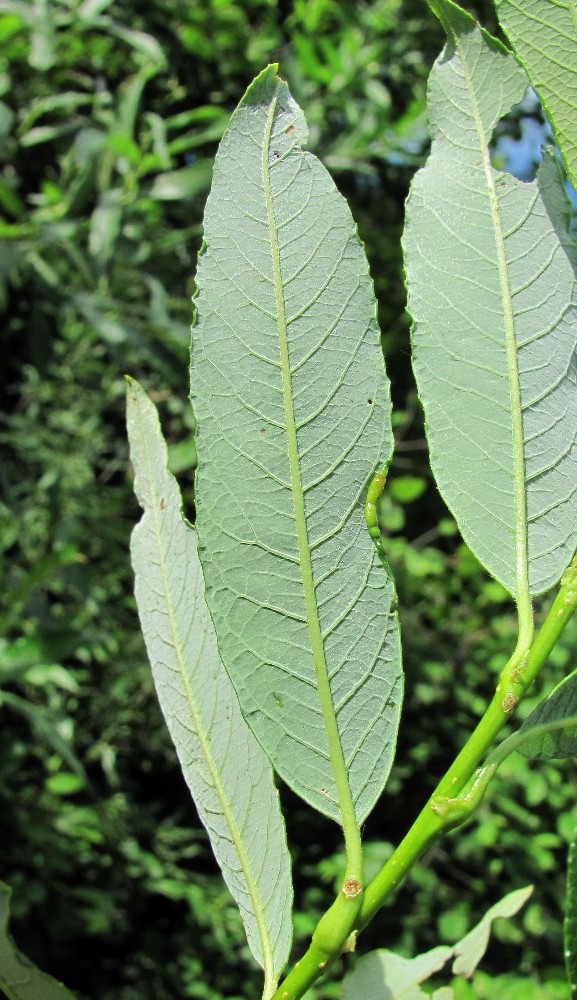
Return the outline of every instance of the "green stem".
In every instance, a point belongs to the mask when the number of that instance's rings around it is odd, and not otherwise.
[[[355,926],[360,930],[369,922],[406,875],[409,869],[437,836],[454,825],[451,813],[443,809],[443,802],[457,797],[472,779],[479,763],[493,741],[539,673],[577,606],[577,557],[563,576],[560,589],[527,655],[519,656],[519,644],[503,670],[494,697],[473,733],[454,762],[439,783],[434,793],[393,855],[365,890],[359,916]]]
[[[351,932],[359,911],[360,896],[355,899],[347,899],[341,891],[332,905],[321,918],[313,934],[310,946],[272,996],[271,1000],[299,1000],[309,988],[339,957],[345,950],[353,950],[356,934]],[[349,948],[348,941],[352,938],[353,943]]]
[[[472,791],[480,794],[496,767],[491,766],[489,776],[483,771],[475,774],[480,760],[486,753],[491,743],[538,675],[577,606],[577,555],[563,577],[559,591],[529,651],[525,653],[519,643],[502,672],[495,694],[487,710],[463,749],[447,772],[406,836],[389,860],[365,890],[358,915],[352,924],[357,932],[364,928],[397,887],[434,839],[455,825],[455,812],[445,807],[447,802],[455,799],[474,780]],[[298,1000],[342,952],[353,945],[352,936],[345,932],[351,911],[340,895],[321,920],[309,948],[274,994],[271,1000]]]

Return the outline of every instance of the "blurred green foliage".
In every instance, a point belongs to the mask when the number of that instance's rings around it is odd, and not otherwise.
[[[130,486],[123,416],[125,371],[149,386],[161,408],[174,473],[178,473],[192,518],[195,455],[187,396],[190,295],[213,156],[231,110],[254,75],[268,61],[278,61],[310,123],[311,142],[349,199],[371,262],[395,401],[398,448],[381,514],[400,596],[408,691],[396,766],[386,796],[366,825],[369,875],[389,854],[482,710],[513,640],[512,608],[501,588],[487,577],[462,544],[432,485],[410,368],[399,243],[403,203],[413,171],[426,153],[424,102],[427,73],[442,44],[440,29],[420,0],[294,0],[196,0],[149,0],[0,0],[0,289],[1,329],[0,604],[0,875],[12,888],[12,930],[21,950],[87,1000],[200,1000],[258,995],[259,973],[235,974],[249,960],[242,927],[199,827],[155,700],[136,617],[127,541],[137,513]],[[493,975],[547,975],[550,992],[562,977],[561,917],[565,844],[571,833],[574,795],[569,764],[534,767],[516,758],[508,763],[473,823],[431,851],[397,899],[366,932],[363,947],[382,945],[414,953],[457,937],[505,891],[534,881],[538,888],[521,921],[500,930],[484,965]],[[342,863],[339,832],[282,789],[295,868],[297,954],[329,900]],[[554,658],[545,683],[550,686],[570,668],[577,632],[574,628]],[[317,999],[338,995],[335,982],[318,988]]]

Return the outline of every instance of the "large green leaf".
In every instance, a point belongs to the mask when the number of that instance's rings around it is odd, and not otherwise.
[[[159,700],[185,776],[230,891],[240,907],[252,953],[265,970],[265,997],[270,996],[289,952],[291,936],[291,893],[290,864],[282,818],[270,763],[242,718],[234,690],[219,658],[214,631],[204,598],[204,585],[195,532],[182,518],[180,493],[175,480],[167,471],[167,454],[155,408],[136,381],[129,380],[127,392],[127,419],[131,457],[135,472],[135,492],[145,513],[132,534],[131,553],[136,580],[135,590],[140,620]]]
[[[548,115],[572,184],[577,190],[577,10],[574,0],[495,0],[501,24],[513,46],[516,54],[526,69],[530,80]]]
[[[44,973],[35,966],[18,950],[9,933],[9,921],[11,889],[0,881],[0,991],[10,1000],[74,1000],[73,994],[62,984]]]
[[[193,332],[192,395],[198,430],[197,526],[210,606],[224,663],[238,691],[243,713],[282,777],[313,806],[339,821],[344,800],[362,821],[381,792],[392,762],[401,700],[400,653],[392,583],[381,568],[363,519],[363,497],[370,475],[391,454],[390,405],[367,263],[349,210],[320,161],[301,149],[308,135],[304,116],[272,66],[250,85],[221,143],[205,217],[205,245],[199,261],[196,327]]]
[[[577,543],[577,409],[575,341],[575,250],[567,232],[569,212],[560,171],[552,155],[546,155],[536,182],[528,184],[491,168],[488,144],[497,121],[523,94],[528,80],[514,57],[449,0],[431,0],[448,33],[447,46],[430,74],[429,111],[433,140],[430,158],[412,183],[404,244],[413,332],[414,366],[425,411],[432,464],[440,489],[456,517],[466,541],[490,572],[517,598],[546,590],[559,579]]]

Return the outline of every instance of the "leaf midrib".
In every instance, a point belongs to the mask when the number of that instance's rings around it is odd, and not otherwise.
[[[457,49],[459,53],[478,137],[488,194],[497,255],[497,260],[505,327],[506,347],[510,391],[513,453],[513,471],[515,514],[515,564],[516,598],[519,622],[519,636],[516,653],[522,657],[530,646],[533,633],[533,616],[529,585],[528,527],[524,445],[520,382],[511,291],[500,212],[486,136],[466,58],[460,38],[451,31]]]
[[[272,995],[277,984],[272,946],[268,933],[267,924],[258,890],[244,846],[242,835],[237,826],[229,799],[221,782],[218,768],[211,751],[209,740],[197,711],[194,697],[189,681],[173,610],[162,540],[162,535],[158,513],[160,509],[160,498],[156,491],[156,484],[147,437],[143,432],[143,421],[139,420],[139,427],[152,497],[151,507],[163,589],[168,615],[170,632],[181,679],[185,692],[188,707],[198,741],[226,822],[230,831],[231,839],[236,850],[252,904],[262,950],[264,979],[263,1000]],[[137,397],[134,402],[141,408]]]
[[[300,469],[298,443],[292,393],[287,324],[276,222],[270,183],[270,143],[279,93],[278,82],[268,112],[264,133],[262,152],[262,177],[271,249],[274,287],[277,312],[277,323],[290,474],[300,568],[304,594],[307,623],[323,720],[342,821],[347,855],[347,877],[362,880],[362,855],[360,835],[331,693],[315,591]]]

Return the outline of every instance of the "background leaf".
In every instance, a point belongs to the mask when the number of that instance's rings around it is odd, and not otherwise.
[[[515,747],[524,756],[531,759],[542,759],[572,757],[577,755],[577,670],[561,682],[531,713],[524,722],[516,736],[526,738]],[[566,723],[562,728],[552,728],[547,732],[547,726],[555,727],[559,723]],[[539,730],[532,735],[534,728]]]
[[[216,159],[213,184],[205,215],[205,245],[198,267],[197,323],[193,333],[192,396],[198,430],[197,524],[209,606],[214,619],[223,661],[235,684],[245,717],[283,778],[314,807],[339,821],[340,811],[327,730],[335,721],[358,821],[365,818],[384,786],[393,757],[401,698],[400,650],[392,584],[381,568],[364,522],[363,499],[368,479],[392,451],[388,387],[383,365],[368,267],[349,210],[319,160],[301,149],[308,136],[304,116],[271,66],[252,83],[232,119]]]
[[[414,367],[426,415],[432,465],[441,492],[455,515],[467,543],[492,574],[514,595],[519,585],[534,594],[546,590],[558,580],[574,552],[577,511],[577,409],[575,339],[575,250],[567,232],[569,210],[559,169],[552,156],[545,157],[537,182],[527,184],[490,167],[489,144],[497,120],[523,95],[527,80],[515,59],[449,0],[435,3],[451,37],[430,76],[429,109],[433,143],[428,164],[415,176],[408,204],[404,245],[413,333]]]
[[[543,105],[551,124],[572,185],[577,189],[577,23],[574,4],[570,1],[553,3],[544,0],[495,0],[500,22]]]
[[[127,390],[127,419],[131,457],[135,472],[135,491],[145,514],[132,535],[131,552],[139,614],[159,700],[185,776],[226,881],[242,913],[251,950],[265,970],[265,996],[269,995],[288,956],[291,938],[291,900],[290,864],[281,812],[269,762],[241,716],[234,690],[221,664],[212,625],[204,599],[204,583],[197,553],[195,532],[182,518],[180,494],[175,479],[167,472],[167,453],[155,408],[138,384],[130,379]]]

